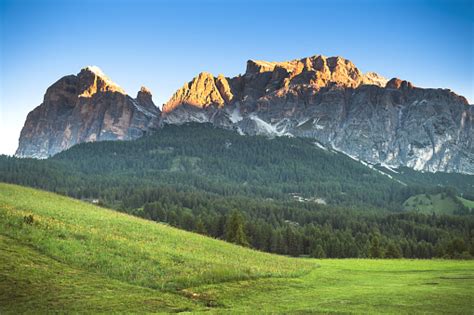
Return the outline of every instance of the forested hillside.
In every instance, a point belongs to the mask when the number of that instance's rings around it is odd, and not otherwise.
[[[236,133],[206,125],[191,124],[184,126],[167,126],[152,135],[130,142],[117,141],[80,144],[47,160],[20,159],[4,156],[0,158],[0,180],[44,189],[101,204],[135,215],[266,251],[292,255],[309,255],[317,257],[468,257],[473,254],[472,234],[474,223],[468,207],[462,205],[454,212],[465,216],[442,216],[409,212],[403,212],[403,203],[411,196],[424,193],[467,194],[474,183],[474,176],[451,174],[423,174],[403,169],[392,171],[379,167],[383,174],[339,153],[323,149],[308,139],[281,137],[270,139],[258,136],[241,136]]]

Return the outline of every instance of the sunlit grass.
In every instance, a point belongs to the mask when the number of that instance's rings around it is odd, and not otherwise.
[[[421,194],[413,196],[406,200],[403,205],[406,210],[418,211],[422,213],[426,213],[429,214],[433,213],[444,214],[453,214],[457,209],[458,211],[459,205],[452,199],[457,197],[446,196],[445,194],[440,193],[438,194],[433,194],[429,195],[425,194]]]
[[[260,277],[301,275],[310,270],[314,263],[258,252],[164,225],[137,218],[53,194],[6,184],[0,184],[0,226],[6,235],[30,245],[44,254],[76,267],[94,271],[116,279],[138,285],[156,289],[177,289],[205,283],[240,280]],[[34,221],[31,225],[23,223],[23,217],[33,215]]]
[[[0,183],[0,312],[151,312],[198,311],[293,312],[421,313],[471,313],[474,309],[474,261],[418,260],[319,260],[291,258],[259,252],[102,208],[76,200],[28,188]]]

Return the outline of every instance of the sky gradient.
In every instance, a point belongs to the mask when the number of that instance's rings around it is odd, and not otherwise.
[[[202,71],[231,76],[244,73],[247,59],[282,61],[320,54],[331,56],[338,55],[350,60],[363,72],[374,71],[388,78],[397,77],[411,81],[415,86],[449,88],[474,103],[474,17],[473,0],[392,1],[182,1],[110,0],[86,1],[64,0],[0,0],[0,154],[13,154],[16,149],[20,132],[29,111],[40,104],[47,88],[64,75],[75,74],[88,65],[96,65],[133,97],[144,84],[152,91],[155,104],[161,106],[181,86]]]

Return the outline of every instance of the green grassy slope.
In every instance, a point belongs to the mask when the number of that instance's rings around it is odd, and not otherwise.
[[[42,313],[55,311],[90,312],[106,312],[111,310],[122,312],[133,310],[137,312],[151,312],[157,310],[167,312],[183,311],[199,308],[198,304],[182,296],[166,292],[160,292],[150,289],[132,285],[108,278],[100,274],[71,267],[11,238],[0,236],[0,313],[18,313],[31,312]]]
[[[457,198],[468,208],[473,209],[474,209],[474,201],[470,200],[460,197]]]
[[[24,311],[80,311],[152,312],[224,310],[285,312],[290,311],[319,311],[394,312],[459,312],[468,313],[473,311],[474,263],[470,261],[344,260],[317,260],[289,258],[258,252],[105,209],[64,197],[28,188],[0,183],[0,313]],[[26,220],[30,215],[34,218],[31,224]]]
[[[469,208],[471,204],[474,204],[474,202],[470,202],[470,201],[459,197],[446,195],[447,194],[438,193],[440,194],[421,194],[412,196],[406,200],[403,204],[404,209],[408,211],[417,211],[423,213],[452,214],[456,212],[456,211],[460,210],[460,204],[453,199],[456,198]]]
[[[147,287],[158,289],[177,289],[199,284],[271,276],[289,276],[303,274],[315,266],[311,263],[254,251],[150,221],[137,218],[50,193],[0,183],[1,190],[0,203],[2,210],[0,218],[0,227],[4,235],[18,240],[53,258],[78,268],[82,268],[107,275],[112,278]],[[23,217],[33,215],[34,223],[30,225],[23,222]]]

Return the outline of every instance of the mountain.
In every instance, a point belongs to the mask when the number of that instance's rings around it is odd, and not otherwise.
[[[97,67],[91,66],[83,69],[76,75],[65,76],[48,88],[44,97],[43,103],[29,113],[21,133],[16,156],[25,157],[46,158],[66,149],[78,143],[105,140],[128,140],[140,137],[151,127],[159,124],[160,110],[153,104],[151,92],[143,86],[135,99],[127,95],[122,88],[113,82]]]
[[[470,106],[465,98],[445,89],[424,89],[415,87],[409,82],[395,78],[388,81],[374,73],[362,74],[352,62],[339,57],[316,56],[287,62],[248,61],[245,74],[234,78],[214,77],[208,73],[201,73],[190,82],[177,91],[163,109],[163,123],[210,122],[218,126],[236,128],[239,132],[247,134],[284,135],[314,138],[323,145],[370,163],[387,165],[392,167],[407,166],[417,170],[474,173],[474,158],[473,143],[474,135],[473,120],[474,106]]]
[[[112,89],[96,91],[92,83],[85,84],[86,89],[74,88],[72,94],[68,85],[58,83],[70,77],[65,77],[48,89],[43,104],[29,114],[21,135],[17,156],[47,157],[77,143],[99,140],[132,139],[164,124],[182,124],[190,122],[211,123],[216,126],[235,130],[242,134],[252,135],[281,136],[285,135],[315,139],[322,147],[334,149],[362,161],[394,167],[406,166],[418,170],[434,172],[438,171],[474,174],[473,126],[474,108],[465,98],[445,89],[429,89],[417,88],[410,82],[394,78],[388,81],[374,72],[363,73],[350,61],[340,57],[325,57],[320,55],[284,62],[273,62],[248,60],[245,74],[230,78],[220,75],[216,77],[206,72],[201,73],[177,91],[163,107],[161,114],[151,101],[151,94],[147,102],[139,95],[134,101],[102,75],[95,75]],[[83,72],[96,74],[87,67],[75,78],[76,82]],[[115,114],[104,117],[105,109]],[[89,105],[89,110],[84,110],[84,103]],[[115,95],[120,101],[115,100],[111,95]],[[57,97],[65,94],[69,97]]]

